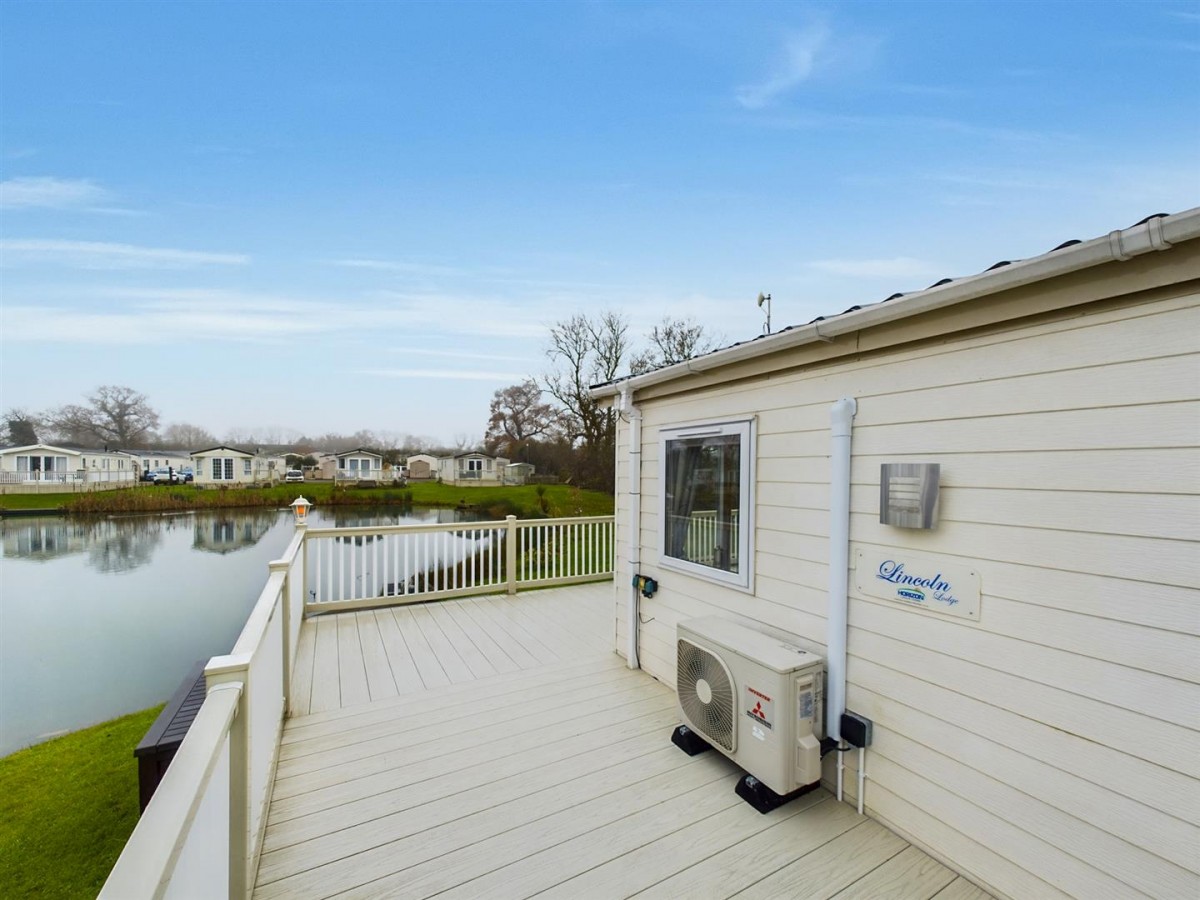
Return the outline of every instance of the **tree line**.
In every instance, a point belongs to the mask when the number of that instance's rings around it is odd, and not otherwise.
[[[684,361],[715,349],[716,339],[694,320],[666,318],[652,329],[643,347],[634,346],[627,318],[611,311],[592,316],[580,313],[551,326],[546,354],[549,366],[545,372],[496,392],[491,402],[484,444],[487,451],[535,464],[540,471],[558,474],[585,487],[612,491],[614,483],[616,412],[589,397],[590,387]]]
[[[101,385],[81,402],[39,412],[12,407],[2,415],[5,443],[17,447],[46,442],[82,447],[133,450],[148,448],[198,449],[222,444],[251,448],[263,447],[304,456],[315,450],[347,450],[363,447],[380,453],[388,463],[402,462],[415,452],[442,455],[478,449],[535,465],[540,473],[555,475],[584,487],[605,490],[613,488],[616,412],[591,399],[588,392],[593,385],[677,363],[712,350],[716,340],[694,320],[667,318],[653,328],[643,346],[636,346],[625,317],[610,311],[594,315],[578,314],[551,325],[546,346],[547,370],[494,392],[483,439],[459,433],[449,445],[418,435],[360,430],[351,434],[329,433],[310,436],[281,428],[233,429],[220,438],[202,427],[187,422],[161,425],[160,416],[144,394],[124,385]]]

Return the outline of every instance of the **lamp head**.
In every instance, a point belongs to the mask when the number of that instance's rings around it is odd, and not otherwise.
[[[307,515],[313,504],[303,496],[299,496],[290,505],[293,511],[296,525],[303,525],[307,524]]]

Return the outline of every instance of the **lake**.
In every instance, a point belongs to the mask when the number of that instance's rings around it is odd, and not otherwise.
[[[165,702],[196,661],[229,652],[268,576],[267,562],[280,556],[294,533],[290,510],[232,510],[80,520],[57,516],[0,518],[0,756],[55,735]],[[453,509],[431,510],[315,508],[308,518],[312,527],[472,521],[476,516]]]

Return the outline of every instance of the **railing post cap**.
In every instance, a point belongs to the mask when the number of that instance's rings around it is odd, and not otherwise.
[[[287,569],[292,564],[287,560],[272,560],[268,562],[268,568],[272,570],[281,569]]]
[[[517,518],[514,514],[510,514],[506,516],[506,520],[511,521],[515,521]]]

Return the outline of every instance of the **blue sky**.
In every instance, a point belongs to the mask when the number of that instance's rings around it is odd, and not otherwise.
[[[546,326],[573,313],[617,309],[640,335],[665,315],[692,315],[730,343],[761,332],[758,291],[772,292],[776,328],[1048,250],[1065,239],[1094,237],[1152,214],[1194,207],[1200,197],[1200,2],[489,3],[5,2],[0,8],[0,406],[42,409],[79,401],[98,384],[124,384],[145,392],[166,423],[187,421],[215,432],[407,432],[446,441],[482,435],[493,391],[543,370]]]

